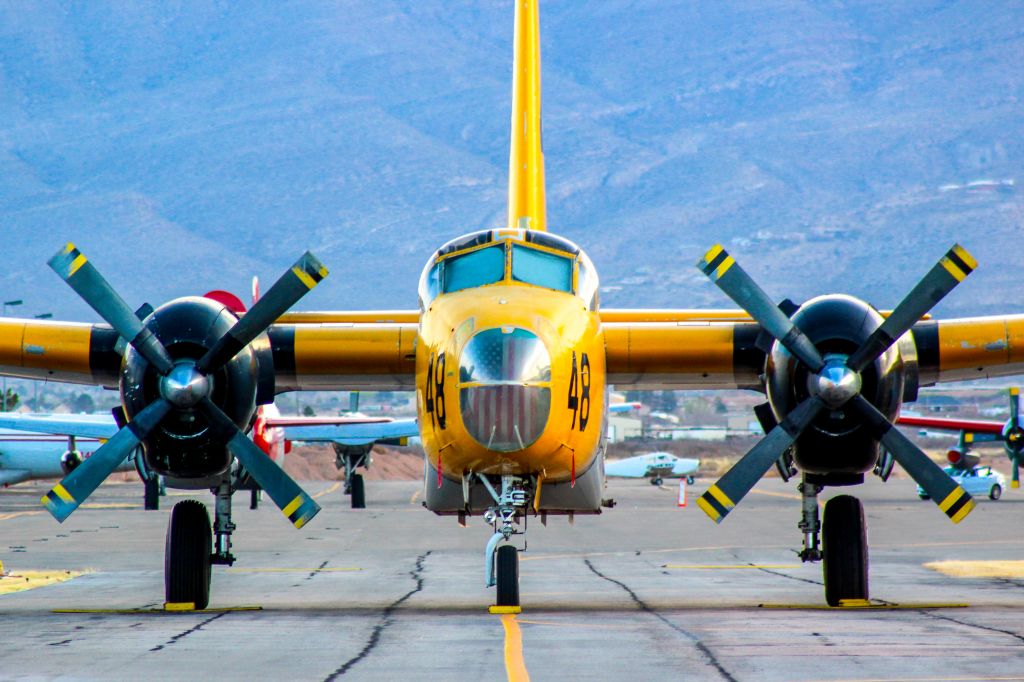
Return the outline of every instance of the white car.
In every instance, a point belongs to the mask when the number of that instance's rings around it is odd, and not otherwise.
[[[976,466],[969,469],[958,469],[954,467],[945,467],[944,471],[968,493],[974,497],[988,496],[992,500],[999,500],[1005,485],[1005,478],[1002,474],[988,466]],[[917,491],[920,498],[925,500],[929,498],[928,494],[918,485]]]

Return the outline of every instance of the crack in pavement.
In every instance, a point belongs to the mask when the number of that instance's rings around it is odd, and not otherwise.
[[[159,651],[185,637],[200,630],[206,625],[226,615],[229,612],[221,612],[203,621],[191,628],[174,636],[164,644],[155,647],[149,650],[151,652]]]
[[[597,577],[617,585],[626,592],[641,610],[657,618],[670,628],[691,641],[707,660],[710,665],[714,667],[723,678],[729,682],[738,682],[735,678],[726,670],[714,654],[700,638],[687,630],[669,620],[645,602],[625,583],[605,575],[595,568],[589,559],[584,559],[585,564]]]
[[[923,610],[919,612],[928,617],[936,619],[951,622],[963,626],[1006,635],[1014,638],[1024,645],[1024,636],[1012,631],[963,621],[952,617],[937,613]]]
[[[359,653],[339,667],[325,678],[323,682],[330,682],[345,674],[353,667],[371,653],[379,643],[384,631],[394,623],[393,612],[415,594],[421,591],[424,585],[424,580],[422,576],[425,560],[433,551],[428,551],[417,558],[414,569],[408,572],[409,576],[416,582],[416,586],[404,595],[393,602],[384,609],[378,622],[373,629],[367,643]]]

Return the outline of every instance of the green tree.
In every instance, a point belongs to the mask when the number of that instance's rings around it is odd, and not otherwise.
[[[306,405],[302,411],[303,416],[310,417],[316,416],[315,412],[312,406]]]
[[[20,396],[14,389],[9,387],[6,393],[6,411],[14,411],[21,404]]]
[[[95,402],[92,396],[87,393],[81,393],[73,399],[71,403],[71,408],[73,413],[80,414],[80,413],[91,414],[95,411]]]

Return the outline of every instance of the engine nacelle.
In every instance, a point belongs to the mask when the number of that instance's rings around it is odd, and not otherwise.
[[[962,470],[969,470],[978,465],[980,461],[980,457],[970,452],[965,452],[959,448],[953,447],[947,453],[947,460],[954,468]]]
[[[221,436],[213,433],[207,418],[198,409],[175,407],[142,442],[147,467],[159,474],[176,478],[196,478],[216,475],[226,471],[232,460]],[[158,308],[143,321],[166,348],[173,361],[198,361],[239,319],[223,305],[208,298],[186,297],[171,301]],[[273,363],[269,340],[265,334],[243,349],[221,369],[209,377],[212,384],[210,399],[243,431],[251,425],[258,405],[273,400]],[[129,344],[121,368],[120,387],[122,402],[129,421],[160,396],[159,373]]]
[[[859,414],[851,409],[840,408],[835,410],[825,409],[794,443],[793,456],[800,469],[811,474],[848,476],[855,476],[871,470],[877,462],[880,450],[878,441],[863,424]],[[861,300],[845,295],[829,295],[810,299],[791,318],[814,344],[824,359],[845,358],[854,352],[884,320],[877,310]],[[801,402],[811,396],[813,388],[809,371],[792,356],[782,344],[774,342],[766,361],[767,395],[774,417],[780,422]],[[899,344],[894,344],[861,372],[860,394],[892,422],[898,414],[905,387],[905,366]]]

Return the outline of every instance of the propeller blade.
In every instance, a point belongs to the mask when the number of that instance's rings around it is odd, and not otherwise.
[[[807,427],[825,406],[819,397],[811,397],[802,402],[745,455],[697,500],[697,504],[715,523],[720,523],[725,517],[742,499],[764,474]]]
[[[131,309],[88,260],[72,243],[68,244],[48,261],[48,265],[65,281],[108,323],[144,357],[162,375],[167,374],[173,366],[173,362],[163,345],[139,319]]]
[[[235,425],[225,413],[207,398],[200,404],[215,428],[228,435],[227,446],[260,487],[266,491],[285,516],[297,529],[301,528],[322,509],[305,491],[241,431]]]
[[[121,429],[103,445],[77,467],[41,499],[42,503],[58,522],[63,522],[110,474],[159,423],[171,408],[171,403],[161,398],[145,408],[125,427]]]
[[[1009,389],[1010,403],[1010,417],[1011,423],[1015,426],[1019,426],[1019,394],[1020,392],[1018,387],[1013,387]]]
[[[1015,456],[1012,461],[1012,472],[1011,487],[1016,489],[1020,487],[1019,478],[1019,457]]]
[[[311,290],[328,274],[327,268],[308,250],[271,288],[256,301],[252,307],[197,363],[197,368],[203,375],[217,370],[232,359],[240,351]]]
[[[955,523],[959,523],[976,506],[973,498],[898,429],[863,396],[858,395],[847,404],[860,412],[864,418],[866,426],[878,437],[882,444],[950,519]]]
[[[883,322],[847,361],[847,367],[858,373],[875,360],[977,267],[977,262],[961,245],[955,244],[897,306]]]
[[[742,308],[772,336],[777,340],[815,374],[823,368],[824,362],[814,345],[771,300],[768,296],[719,244],[711,248],[696,265],[727,295]]]

